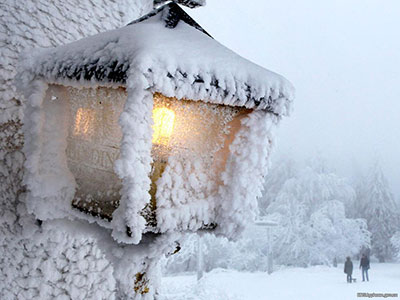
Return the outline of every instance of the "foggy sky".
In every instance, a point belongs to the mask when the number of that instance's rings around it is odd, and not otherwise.
[[[294,110],[290,118],[284,119],[278,132],[278,146],[275,152],[292,156],[300,160],[307,159],[318,152],[342,175],[351,177],[360,171],[364,171],[370,167],[373,157],[379,156],[384,172],[397,199],[399,199],[400,192],[400,0],[333,0],[329,1],[265,0],[244,1],[240,0],[208,0],[206,7],[187,11],[217,40],[241,55],[266,68],[281,74],[291,81],[296,89],[296,98]]]

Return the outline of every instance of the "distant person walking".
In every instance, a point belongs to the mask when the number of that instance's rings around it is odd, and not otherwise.
[[[361,259],[360,262],[360,269],[362,269],[362,281],[365,281],[365,277],[367,281],[369,281],[368,272],[369,267],[370,269],[370,262],[368,257],[364,254],[363,254]]]
[[[352,283],[352,276],[353,268],[353,264],[350,257],[347,257],[344,266],[344,273],[348,274],[347,275],[347,281],[348,283]]]

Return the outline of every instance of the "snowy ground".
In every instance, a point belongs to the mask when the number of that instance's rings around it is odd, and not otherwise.
[[[360,282],[361,274],[357,268],[353,274],[357,281],[353,284],[347,284],[342,264],[337,268],[332,268],[321,266],[313,267],[305,269],[301,268],[295,268],[280,270],[270,275],[266,273],[241,273],[236,271],[220,270],[215,270],[205,275],[198,284],[195,275],[164,277],[162,283],[162,300],[260,300],[264,299],[281,300],[333,300],[364,299],[357,297],[357,293],[396,293],[400,296],[400,264],[372,264],[370,272],[370,282]],[[376,299],[385,299],[381,296]],[[386,299],[399,299],[387,297]]]

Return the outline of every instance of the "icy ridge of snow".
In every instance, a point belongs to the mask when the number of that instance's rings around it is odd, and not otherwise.
[[[253,223],[257,210],[257,197],[261,197],[263,188],[264,179],[268,172],[269,168],[269,159],[275,143],[274,130],[281,118],[265,111],[254,111],[242,120],[242,127],[236,135],[234,140],[230,147],[230,156],[226,164],[226,168],[222,175],[223,185],[219,188],[217,224],[222,224],[216,228],[216,234],[221,234],[231,239],[237,239],[249,223]]]
[[[132,243],[136,244],[140,242],[142,234],[146,225],[146,220],[140,214],[141,210],[150,202],[150,195],[149,193],[151,181],[149,177],[152,159],[151,154],[153,132],[151,126],[153,123],[152,119],[153,97],[152,93],[144,88],[146,84],[146,80],[140,72],[135,72],[132,68],[131,73],[132,81],[129,81],[127,88],[128,96],[124,110],[120,117],[120,123],[123,134],[121,145],[121,158],[115,164],[115,170],[118,175],[123,181],[123,187],[121,191],[121,196],[120,205],[113,214],[113,236],[117,241]],[[132,237],[128,238],[126,234],[126,226],[128,226],[132,232]]]

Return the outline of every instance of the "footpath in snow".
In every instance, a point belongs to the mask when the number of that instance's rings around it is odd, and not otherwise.
[[[343,265],[333,268],[322,266],[318,266],[307,268],[290,268],[277,271],[270,275],[266,273],[243,273],[235,271],[218,269],[208,273],[198,282],[195,275],[163,277],[162,284],[161,300],[281,300],[336,300],[359,299],[400,299],[400,264],[384,264],[371,264],[370,275],[370,282],[361,282],[361,271],[356,268],[353,276],[358,281],[349,285],[346,281],[346,276],[343,272]],[[376,297],[372,298],[364,297],[357,297],[357,293],[398,293],[398,298],[386,297]],[[354,261],[355,268],[359,262]]]

